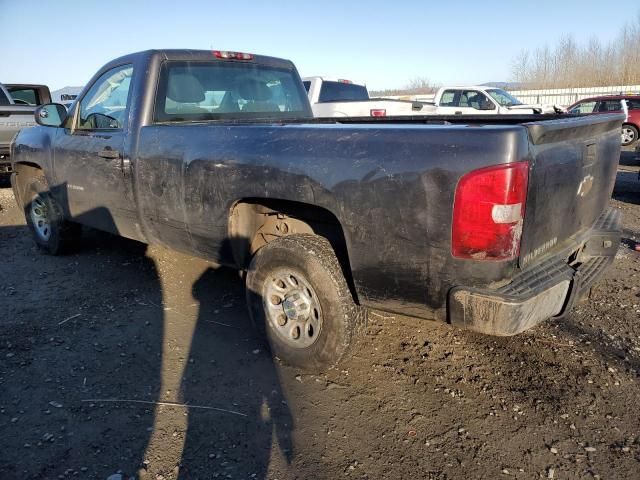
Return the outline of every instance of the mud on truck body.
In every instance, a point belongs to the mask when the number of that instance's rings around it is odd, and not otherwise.
[[[613,260],[620,240],[620,214],[608,207],[620,151],[620,115],[601,116],[509,115],[314,119],[300,78],[291,61],[236,52],[177,50],[155,50],[128,55],[106,64],[89,82],[69,112],[61,105],[44,105],[35,113],[39,126],[21,131],[13,145],[13,189],[40,248],[55,255],[71,248],[79,237],[82,224],[143,242],[165,246],[245,271],[249,314],[278,357],[303,369],[318,370],[334,365],[349,352],[364,328],[369,308],[443,322],[492,335],[515,335],[549,318],[564,316]]]

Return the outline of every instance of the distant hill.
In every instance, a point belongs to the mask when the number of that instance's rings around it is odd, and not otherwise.
[[[51,93],[52,97],[52,101],[57,103],[61,102],[61,95],[65,94],[68,95],[78,95],[84,87],[80,86],[77,87],[73,86],[67,86],[63,88],[52,92]]]
[[[504,89],[509,90],[519,90],[524,88],[524,84],[517,82],[487,82],[479,85],[486,86]]]

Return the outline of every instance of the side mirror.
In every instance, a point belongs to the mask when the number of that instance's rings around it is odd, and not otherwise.
[[[493,103],[489,101],[485,101],[480,103],[479,108],[481,110],[494,110],[496,107]]]
[[[39,125],[51,127],[60,127],[64,122],[67,116],[67,110],[63,105],[56,103],[52,103],[39,106],[34,113],[36,123]]]

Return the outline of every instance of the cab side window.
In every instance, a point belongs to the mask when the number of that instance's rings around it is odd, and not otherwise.
[[[452,90],[447,90],[443,92],[443,93],[440,100],[440,105],[443,106],[458,106],[458,103],[455,97],[456,97],[456,91]]]
[[[467,90],[465,90],[460,93],[459,100],[456,106],[463,107],[467,107],[467,108],[472,106],[469,101],[472,96],[475,96],[475,92]]]
[[[596,103],[595,101],[589,101],[587,102],[579,103],[570,110],[569,113],[580,114],[593,113]]]
[[[640,110],[640,100],[636,99],[626,99],[629,111],[630,110]]]
[[[620,100],[608,100],[606,101],[602,101],[600,102],[598,111],[601,112],[618,112],[622,110],[622,108]]]
[[[129,94],[131,78],[133,71],[133,65],[122,65],[105,72],[93,85],[80,102],[77,129],[88,130],[111,130],[122,129],[125,123]]]
[[[494,108],[493,103],[481,92],[473,90],[467,90],[463,92],[462,97],[464,97],[466,104],[462,105],[462,99],[460,106],[470,107],[479,110],[488,110]]]

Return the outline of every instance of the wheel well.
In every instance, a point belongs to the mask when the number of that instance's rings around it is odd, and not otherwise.
[[[231,210],[229,218],[229,238],[235,262],[242,269],[247,269],[254,253],[271,241],[283,236],[299,233],[312,233],[326,238],[332,246],[340,265],[355,302],[358,303],[349,260],[347,244],[342,225],[335,215],[325,208],[300,202],[273,199],[249,198],[236,202]]]
[[[20,196],[20,201],[24,201],[23,200],[25,189],[29,183],[28,180],[32,178],[42,174],[43,170],[40,166],[34,163],[26,162],[21,162],[14,165],[14,169],[16,176],[16,187]]]
[[[21,162],[15,164],[15,170],[24,175],[28,176],[41,173],[43,169],[38,165],[34,163],[28,162]]]

